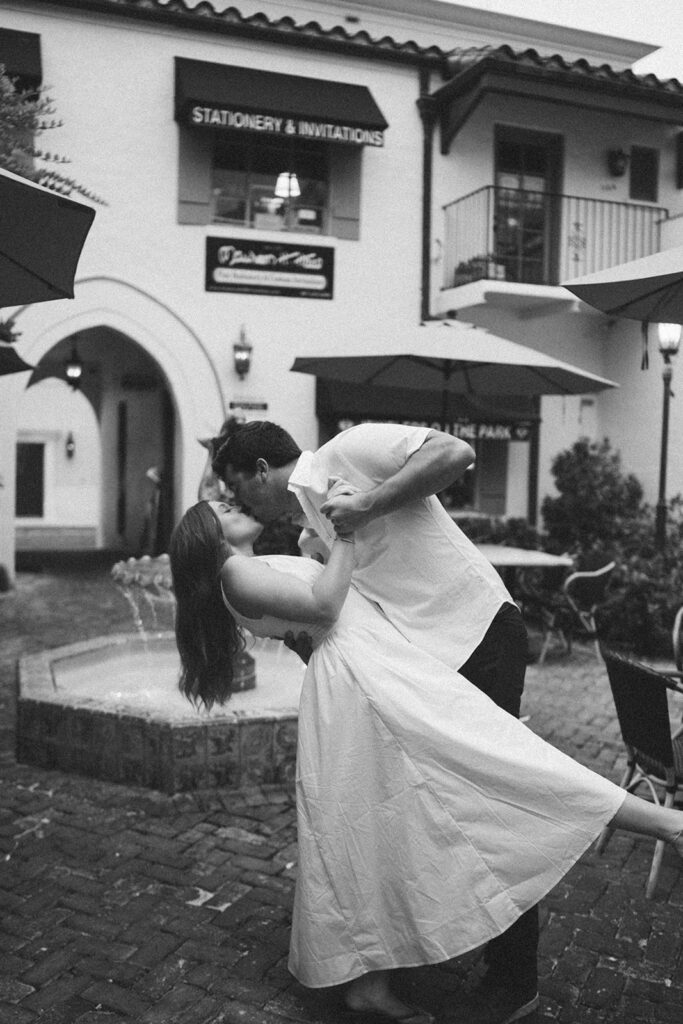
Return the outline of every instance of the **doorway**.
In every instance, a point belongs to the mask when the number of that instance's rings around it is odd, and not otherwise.
[[[495,186],[494,251],[496,262],[505,265],[506,280],[520,283],[541,284],[556,283],[558,275],[558,247],[560,208],[559,196],[563,161],[563,140],[560,136],[506,126],[497,126],[495,132]]]

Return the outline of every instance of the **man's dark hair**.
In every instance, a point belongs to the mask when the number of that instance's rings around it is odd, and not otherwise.
[[[277,424],[267,421],[251,421],[236,428],[232,431],[215,453],[212,463],[213,472],[222,477],[228,464],[236,471],[255,473],[258,458],[264,458],[273,468],[279,468],[299,458],[301,450],[289,433]]]

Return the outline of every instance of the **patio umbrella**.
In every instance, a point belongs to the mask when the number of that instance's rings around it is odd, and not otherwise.
[[[654,254],[565,282],[563,286],[588,304],[610,315],[646,322],[683,323],[683,246]]]
[[[94,209],[0,168],[0,307],[45,301],[61,298],[73,298],[73,284],[79,256],[95,214]]]
[[[11,344],[0,342],[0,376],[33,369],[32,365],[25,362],[19,355]]]
[[[614,382],[592,374],[525,346],[494,335],[473,325],[455,321],[434,321],[410,330],[385,352],[371,353],[372,342],[355,340],[346,345],[344,355],[299,356],[290,369],[329,379],[385,387],[442,393],[442,422],[447,422],[450,395],[553,395],[584,394],[618,386]]]

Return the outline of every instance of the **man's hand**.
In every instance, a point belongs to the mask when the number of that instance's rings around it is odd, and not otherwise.
[[[313,650],[311,636],[307,633],[303,631],[295,635],[292,631],[288,631],[284,637],[284,642],[286,647],[296,653],[305,664],[308,664]]]
[[[373,518],[371,514],[372,504],[370,491],[363,491],[343,479],[333,477],[329,479],[329,487],[326,500],[321,506],[321,512],[327,516],[337,533],[344,535],[350,533],[367,524]]]

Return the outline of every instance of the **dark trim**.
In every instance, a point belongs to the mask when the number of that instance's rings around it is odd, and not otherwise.
[[[540,400],[539,396],[534,396],[533,401],[534,405],[535,417],[531,430],[529,457],[527,497],[527,518],[530,526],[536,526],[538,517],[539,472],[540,456],[540,429],[541,425],[540,414]]]
[[[431,312],[431,244],[433,161],[433,138],[437,112],[435,104],[429,98],[430,75],[427,68],[419,68],[419,97],[417,103],[423,127],[422,217],[421,258],[421,301],[420,316],[423,321],[429,319]]]

